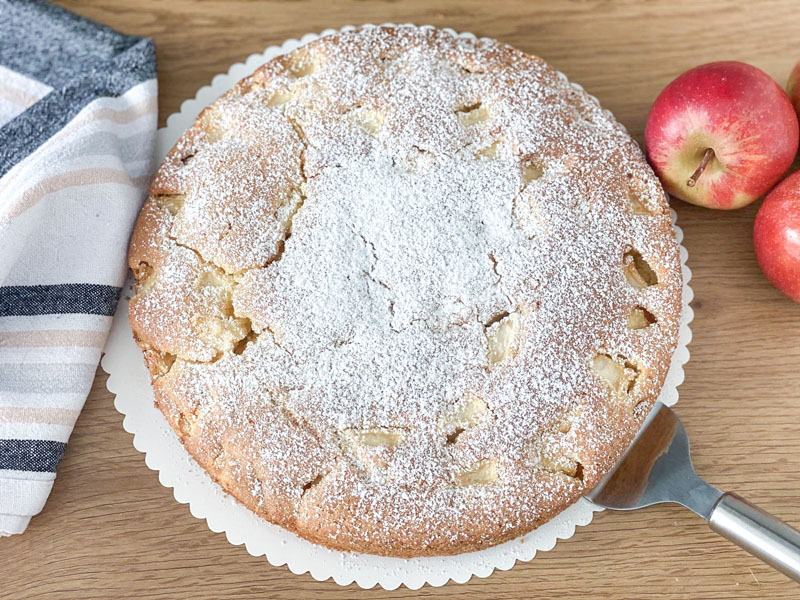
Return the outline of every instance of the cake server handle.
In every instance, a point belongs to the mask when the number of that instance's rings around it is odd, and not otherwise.
[[[800,532],[749,502],[736,494],[727,492],[718,500],[709,517],[708,522],[711,529],[786,575],[795,581],[800,582]]]

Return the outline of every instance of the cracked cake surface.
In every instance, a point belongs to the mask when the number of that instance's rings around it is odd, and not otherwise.
[[[681,301],[681,267],[665,194],[630,135],[595,100],[540,60],[493,40],[460,38],[435,28],[367,27],[322,38],[267,63],[207,108],[168,154],[153,181],[130,243],[129,262],[137,281],[129,319],[151,375],[157,405],[192,456],[229,493],[259,516],[330,548],[397,556],[449,554],[481,549],[524,534],[567,507],[600,480],[626,448],[661,390],[677,340]]]

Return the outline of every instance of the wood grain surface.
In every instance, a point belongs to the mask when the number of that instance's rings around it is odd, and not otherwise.
[[[431,597],[557,599],[784,599],[800,597],[800,587],[710,532],[705,523],[682,508],[664,506],[627,513],[603,512],[588,526],[533,561],[470,583],[416,591],[345,588],[272,566],[212,532],[164,489],[134,449],[100,371],[75,429],[48,504],[24,534],[0,541],[0,599],[97,599],[338,598]],[[800,24],[796,1],[748,2],[689,0],[682,2],[523,1],[503,2],[481,0],[384,2],[292,1],[253,2],[128,0],[61,0],[63,6],[125,32],[154,37],[158,50],[161,123],[201,86],[232,63],[288,38],[343,25],[392,21],[445,26],[494,37],[541,56],[599,98],[641,143],[648,108],[661,88],[684,69],[712,60],[737,59],[756,64],[783,84],[800,51],[797,41]],[[712,484],[739,492],[798,527],[800,519],[800,309],[772,288],[759,272],[752,250],[751,229],[757,205],[729,213],[710,212],[675,201],[694,277],[694,338],[677,409],[691,437],[696,468]]]

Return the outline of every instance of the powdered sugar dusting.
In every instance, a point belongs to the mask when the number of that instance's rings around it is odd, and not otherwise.
[[[131,251],[131,265],[156,264],[153,286],[142,279],[130,312],[135,331],[152,348],[178,356],[173,366],[153,375],[160,406],[197,459],[248,507],[312,540],[336,547],[399,555],[454,552],[493,544],[527,531],[573,501],[604,474],[627,443],[659,391],[676,339],[681,294],[677,250],[663,194],[636,146],[609,115],[539,61],[490,40],[460,40],[435,30],[374,28],[331,36],[271,63],[217,102],[168,156],[152,189],[153,196],[186,195],[177,216],[157,212],[167,228],[139,223]],[[224,272],[218,319],[247,325],[228,346],[211,342],[213,361],[197,356],[197,302],[175,303],[175,289],[191,298],[208,268]],[[591,366],[597,354],[622,356],[639,370],[635,385],[616,396]],[[658,275],[658,284],[637,290],[624,279],[623,263],[634,248]],[[658,321],[638,331],[626,327],[628,313],[641,304]],[[198,250],[197,264],[174,270],[185,245]],[[635,215],[631,195],[647,210]]]

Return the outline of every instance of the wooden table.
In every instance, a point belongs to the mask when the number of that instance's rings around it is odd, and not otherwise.
[[[0,541],[0,595],[3,599],[214,598],[360,598],[462,595],[471,598],[580,599],[799,598],[798,586],[710,532],[705,524],[686,510],[665,506],[629,513],[602,513],[588,526],[531,562],[463,585],[389,592],[342,587],[276,568],[213,533],[162,487],[123,429],[100,370],[74,432],[48,504],[23,535]],[[793,0],[752,3],[723,0],[687,0],[683,2],[492,2],[479,0],[386,2],[289,1],[255,2],[128,0],[61,0],[66,7],[128,33],[154,37],[158,50],[161,123],[215,74],[267,46],[330,27],[384,21],[439,25],[495,37],[543,57],[599,98],[641,142],[647,110],[660,89],[677,74],[700,63],[724,59],[740,59],[758,65],[783,84],[800,51],[796,42],[800,16]],[[800,309],[772,288],[759,272],[752,250],[751,231],[756,205],[731,213],[712,212],[675,202],[693,273],[694,339],[678,410],[691,436],[696,467],[712,484],[735,490],[799,526],[800,522]]]

